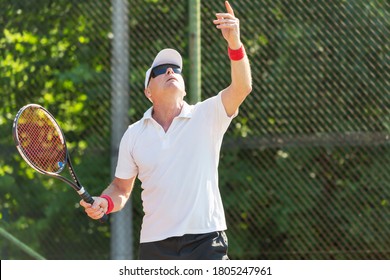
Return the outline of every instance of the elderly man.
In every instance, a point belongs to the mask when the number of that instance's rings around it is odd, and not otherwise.
[[[95,201],[93,205],[80,201],[89,217],[99,219],[103,214],[121,210],[129,198],[137,175],[142,184],[143,218],[140,240],[139,259],[228,259],[225,215],[218,185],[218,166],[220,150],[223,137],[231,121],[238,114],[238,108],[251,91],[251,80],[250,65],[240,38],[239,20],[235,16],[231,5],[226,1],[226,12],[216,14],[215,25],[221,32],[228,45],[228,56],[231,61],[231,84],[216,95],[194,105],[187,104],[184,100],[186,94],[184,81],[182,75],[182,58],[175,49],[163,49],[158,53],[145,77],[145,95],[152,103],[152,107],[146,111],[142,119],[129,126],[121,141],[115,177],[110,185],[105,189],[100,197],[94,197]]]

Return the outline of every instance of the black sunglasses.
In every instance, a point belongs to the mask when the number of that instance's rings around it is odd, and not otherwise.
[[[179,74],[183,73],[182,72],[181,68],[179,66],[172,64],[164,64],[157,66],[153,68],[152,67],[151,74],[149,80],[149,82],[151,78],[154,78],[160,75],[165,74],[168,68],[170,68],[172,69],[174,73]]]

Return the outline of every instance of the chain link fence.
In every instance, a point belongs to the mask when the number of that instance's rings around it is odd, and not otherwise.
[[[390,5],[388,1],[375,0],[333,1],[242,0],[230,1],[241,24],[241,36],[251,62],[254,90],[244,103],[225,136],[220,161],[220,187],[228,221],[229,254],[232,259],[390,259],[390,101],[389,97],[390,79]],[[100,224],[88,219],[78,204],[79,199],[72,189],[62,183],[35,173],[20,158],[13,144],[11,134],[13,118],[19,108],[28,103],[38,103],[51,110],[64,128],[77,174],[91,194],[99,194],[111,180],[110,168],[111,84],[112,3],[108,1],[41,0],[31,1],[0,0],[0,50],[2,59],[0,63],[1,100],[0,115],[0,227],[9,234],[0,239],[1,259],[27,259],[35,257],[19,243],[21,242],[48,259],[110,259],[110,224]],[[130,54],[129,84],[130,90],[129,123],[138,120],[151,105],[143,93],[144,74],[156,53],[162,48],[171,47],[182,53],[184,61],[184,78],[189,79],[189,1],[130,0],[129,4]],[[202,99],[215,95],[230,83],[230,70],[226,43],[212,23],[216,12],[224,11],[223,1],[201,1],[201,15]],[[137,180],[132,196],[134,248],[136,257],[142,213],[140,184]]]

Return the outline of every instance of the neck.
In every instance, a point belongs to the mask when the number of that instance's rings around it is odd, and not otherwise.
[[[167,131],[172,123],[174,118],[178,116],[181,112],[182,106],[183,108],[184,102],[182,101],[177,103],[163,106],[162,105],[158,106],[154,105],[153,108],[152,116],[154,120],[162,126],[165,132]]]

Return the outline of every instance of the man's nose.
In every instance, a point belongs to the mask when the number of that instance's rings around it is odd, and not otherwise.
[[[168,67],[166,71],[166,74],[174,74],[174,72],[172,68],[170,67]]]

